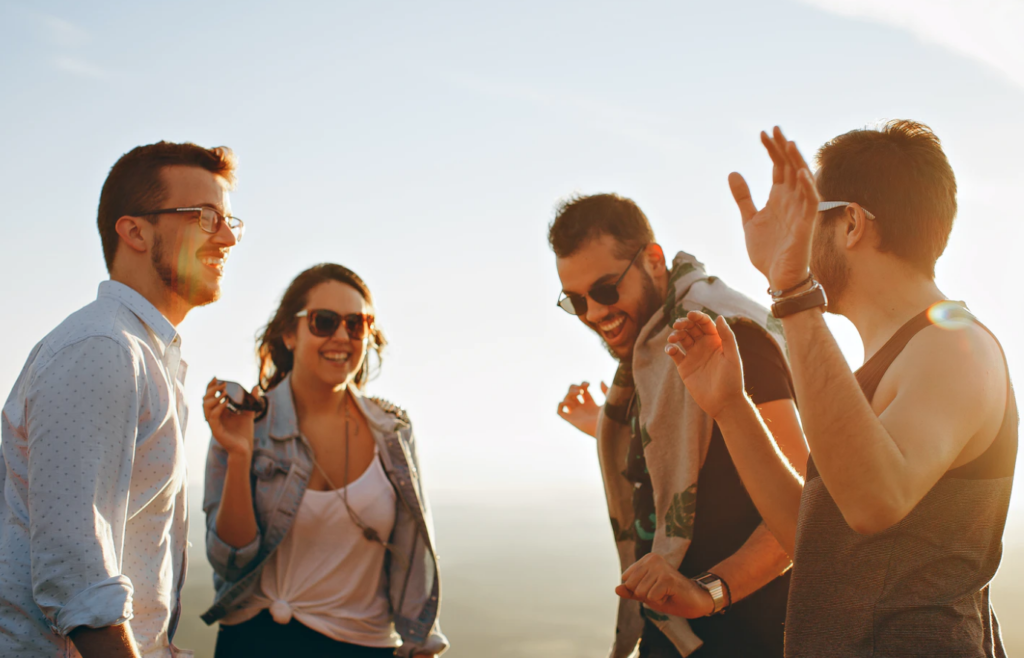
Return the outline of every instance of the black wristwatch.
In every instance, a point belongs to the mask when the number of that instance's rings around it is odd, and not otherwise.
[[[786,297],[776,298],[771,308],[772,314],[776,318],[780,319],[809,309],[827,306],[827,298],[824,290],[818,281],[813,281],[812,287],[806,291]]]

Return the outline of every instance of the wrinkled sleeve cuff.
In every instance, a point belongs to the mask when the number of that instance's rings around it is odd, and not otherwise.
[[[74,629],[81,626],[93,628],[102,628],[122,624],[132,618],[133,584],[127,576],[118,575],[90,586],[78,593],[64,606],[60,609],[51,625],[54,631],[61,636],[66,636]]]
[[[226,580],[234,581],[258,555],[261,539],[259,532],[250,543],[240,548],[235,548],[223,541],[217,534],[215,529],[211,528],[207,533],[207,553],[212,565],[219,571]]]

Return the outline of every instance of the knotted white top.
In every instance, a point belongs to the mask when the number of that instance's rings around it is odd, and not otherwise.
[[[261,594],[254,596],[249,604],[225,617],[220,623],[230,625],[247,621],[266,608],[277,623],[286,624],[293,619],[335,640],[371,647],[394,647],[401,643],[391,621],[383,568],[386,550],[380,543],[369,541],[349,516],[340,494],[347,488],[348,503],[361,520],[385,539],[390,536],[396,517],[396,494],[375,451],[375,457],[365,472],[345,488],[334,491],[306,490],[295,519],[287,535],[265,566],[261,578]]]

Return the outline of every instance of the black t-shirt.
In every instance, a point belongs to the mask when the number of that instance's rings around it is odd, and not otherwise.
[[[737,551],[761,523],[762,519],[740,480],[719,428],[715,423],[705,461],[699,472],[693,538],[679,570],[687,577],[694,577],[708,570]],[[705,643],[693,656],[697,658],[749,656],[783,657],[783,641],[789,578],[786,574],[732,607],[724,614],[690,620],[691,628]],[[742,360],[746,392],[756,405],[795,397],[786,365],[773,342],[757,328],[737,323],[733,327]],[[643,452],[635,403],[631,409],[630,423],[632,436],[625,475],[635,486],[633,498],[637,560],[651,551],[656,520],[652,487]],[[672,643],[648,620],[641,641],[641,658],[679,658]]]

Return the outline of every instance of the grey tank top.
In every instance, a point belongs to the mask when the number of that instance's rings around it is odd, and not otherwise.
[[[997,619],[990,603],[989,584],[999,565],[1017,449],[1018,413],[1008,374],[1007,402],[1002,426],[991,446],[976,459],[947,473],[903,520],[885,531],[867,537],[854,532],[846,523],[810,458],[800,509],[787,618],[785,653],[786,658],[920,657],[966,658],[1005,657]],[[931,323],[927,310],[907,323],[855,374],[868,401],[872,400],[881,378],[912,338]],[[965,308],[957,310],[967,321],[978,322]]]

